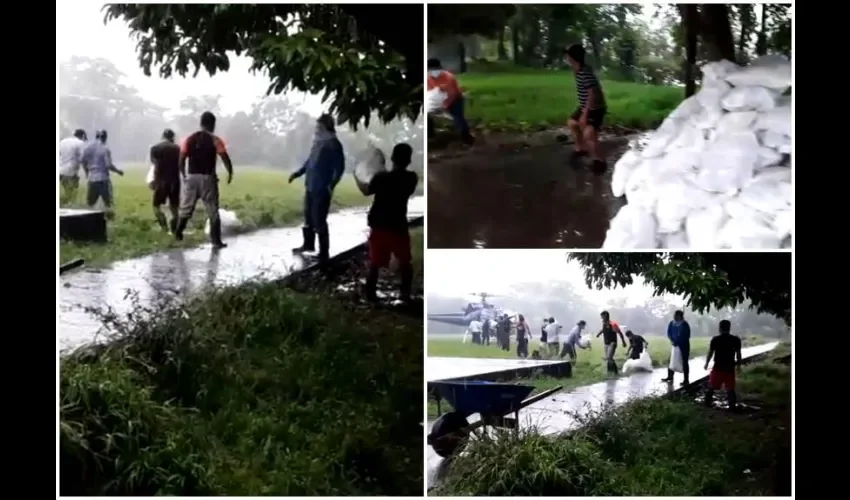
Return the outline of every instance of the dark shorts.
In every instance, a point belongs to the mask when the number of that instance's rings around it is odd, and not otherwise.
[[[167,203],[171,207],[178,208],[180,201],[180,183],[179,182],[161,183],[156,185],[153,192],[153,205],[157,207]]]
[[[407,231],[401,232],[375,228],[371,228],[368,240],[368,248],[370,263],[375,266],[380,267],[388,267],[393,254],[400,264],[407,264],[411,262],[411,246],[409,233]]]
[[[607,114],[607,108],[597,108],[589,111],[587,117],[587,124],[597,131],[599,131],[603,124],[605,115]],[[577,122],[579,121],[583,112],[582,108],[577,108],[569,118]]]
[[[111,207],[113,203],[112,188],[111,181],[107,180],[103,181],[92,181],[88,182],[87,193],[87,206],[93,206],[97,203],[98,199],[101,199],[106,207]]]
[[[573,344],[569,343],[564,343],[560,355],[561,359],[567,355],[572,359],[575,360],[577,356],[575,348]]]

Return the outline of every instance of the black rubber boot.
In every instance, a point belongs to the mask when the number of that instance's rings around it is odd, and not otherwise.
[[[603,160],[594,160],[591,167],[592,172],[596,175],[600,175],[604,174],[607,170],[607,163]]]
[[[379,268],[370,265],[364,289],[364,295],[366,300],[374,302],[378,300],[377,293],[377,283],[379,275]]]
[[[175,239],[179,241],[183,241],[183,233],[188,223],[189,219],[182,217],[178,219],[174,233]]]
[[[211,222],[210,227],[210,241],[214,249],[226,248],[224,247],[228,246],[222,241],[222,237],[221,220],[219,218],[215,222]]]
[[[672,370],[668,369],[667,373],[668,373],[666,378],[660,380],[663,382],[673,382],[674,373]]]
[[[400,300],[407,302],[411,300],[413,277],[413,269],[411,265],[408,264],[403,266],[401,270]]]
[[[319,261],[320,265],[326,265],[329,259],[329,233],[326,229],[318,233],[319,252],[317,256]]]
[[[178,219],[176,218],[172,218],[169,222],[169,229],[171,234],[175,234],[176,232]]]
[[[155,208],[154,213],[157,221],[159,225],[164,232],[169,230],[168,229],[168,224],[165,215],[160,211],[156,209]]]
[[[300,247],[292,248],[293,253],[311,252],[315,250],[315,234],[311,227],[304,226],[306,227],[302,227],[303,243]]]

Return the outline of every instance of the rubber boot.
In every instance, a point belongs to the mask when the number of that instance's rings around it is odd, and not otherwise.
[[[222,237],[221,220],[219,218],[215,222],[211,222],[210,227],[210,241],[214,249],[226,248],[224,247],[228,246],[222,241]]]
[[[411,301],[413,278],[413,269],[411,264],[403,265],[400,271],[401,275],[400,294],[400,300],[407,302]]]
[[[706,407],[710,407],[713,405],[714,397],[714,392],[712,389],[708,389],[705,394],[705,400],[704,402]]]
[[[176,232],[177,224],[178,220],[177,218],[171,218],[169,222],[169,229],[171,234],[177,233]]]
[[[165,215],[159,210],[154,209],[154,213],[157,221],[163,232],[168,231],[168,224]]]
[[[674,374],[673,370],[668,369],[667,374],[668,372],[667,377],[661,380],[663,382],[673,382]]]
[[[189,219],[187,218],[180,217],[177,222],[174,234],[176,240],[181,241],[183,240],[183,233],[188,223]]]
[[[291,250],[295,253],[311,252],[315,250],[315,234],[311,227],[304,226],[303,228],[302,226],[303,244],[299,247],[294,248]]]
[[[377,283],[379,275],[379,268],[375,266],[370,266],[365,285],[364,291],[364,295],[367,300],[372,302],[377,301]]]
[[[327,228],[318,233],[319,252],[317,256],[320,265],[323,266],[327,264],[329,259],[329,234]]]
[[[733,390],[728,390],[727,393],[727,399],[730,411],[731,410],[737,410],[738,406],[737,405],[737,393]]]

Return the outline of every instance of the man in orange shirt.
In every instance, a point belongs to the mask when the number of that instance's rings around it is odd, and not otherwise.
[[[442,68],[441,62],[437,59],[432,58],[428,60],[427,64],[428,70],[427,87],[428,91],[437,88],[446,93],[447,96],[442,106],[452,118],[455,126],[460,132],[463,140],[466,144],[470,144],[475,140],[470,132],[469,127],[464,115],[464,98],[462,92],[454,75],[450,72]]]

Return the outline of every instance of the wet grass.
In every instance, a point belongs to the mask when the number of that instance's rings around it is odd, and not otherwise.
[[[564,127],[569,116],[577,107],[575,82],[572,71],[562,71],[504,68],[500,71],[475,72],[473,67],[473,71],[459,76],[459,82],[468,96],[467,115],[474,128],[490,131],[527,132]],[[655,128],[684,98],[684,90],[680,88],[621,82],[601,78],[608,108],[605,125],[609,126],[645,130]]]
[[[173,248],[194,247],[208,240],[203,231],[206,215],[202,204],[198,203],[183,242],[176,242],[172,236],[161,231],[154,217],[151,205],[152,192],[144,182],[147,166],[121,166],[127,170],[124,177],[113,175],[115,202],[114,216],[107,224],[108,244],[85,244],[62,241],[60,245],[60,261],[65,262],[79,258],[85,259],[87,266],[100,266],[115,261],[144,255]],[[288,184],[288,172],[257,168],[236,168],[232,184],[220,183],[221,207],[235,212],[243,223],[245,232],[261,228],[279,227],[301,223],[303,214],[303,179]],[[331,211],[350,207],[369,204],[371,200],[360,193],[351,176],[345,176],[335,191]],[[83,207],[85,203],[85,181],[76,198],[63,206]]]
[[[516,380],[515,382],[535,386],[534,394],[560,385],[566,391],[610,379],[614,376],[607,372],[607,366],[604,360],[604,347],[601,338],[594,338],[590,350],[578,350],[577,356],[578,360],[573,369],[571,378],[556,378],[548,376],[538,376]],[[508,352],[500,350],[493,344],[486,346],[462,343],[456,340],[428,340],[428,356],[465,357],[516,359],[515,350]],[[666,337],[658,336],[644,336],[649,344],[649,352],[654,368],[663,367],[668,364],[671,347]],[[710,339],[706,337],[693,337],[691,341],[691,358],[700,357],[707,355]],[[754,336],[743,337],[744,346],[758,345],[764,343],[764,339]],[[620,368],[626,360],[625,349],[619,344],[615,359]],[[429,419],[438,416],[435,402],[429,399],[428,408]],[[532,342],[530,349],[540,349],[542,354],[545,350],[539,347],[539,342]],[[515,342],[511,348],[515,349]]]
[[[340,292],[334,282],[307,273],[289,283],[255,283],[227,289],[210,290],[205,296],[179,304],[136,309],[128,318],[102,317],[117,333],[110,343],[62,357],[60,381],[60,491],[62,495],[347,496],[420,495],[422,490],[422,303],[415,311],[363,304]]]
[[[791,492],[791,398],[792,382],[790,365],[781,360],[782,351],[791,352],[786,344],[777,349],[768,360],[744,367],[739,376],[739,400],[760,407],[756,413],[735,413],[699,405],[690,397],[645,399],[583,417],[584,426],[577,431],[555,437],[545,437],[534,431],[502,432],[472,442],[464,455],[457,457],[445,479],[432,494],[443,495],[510,496],[789,496]]]

